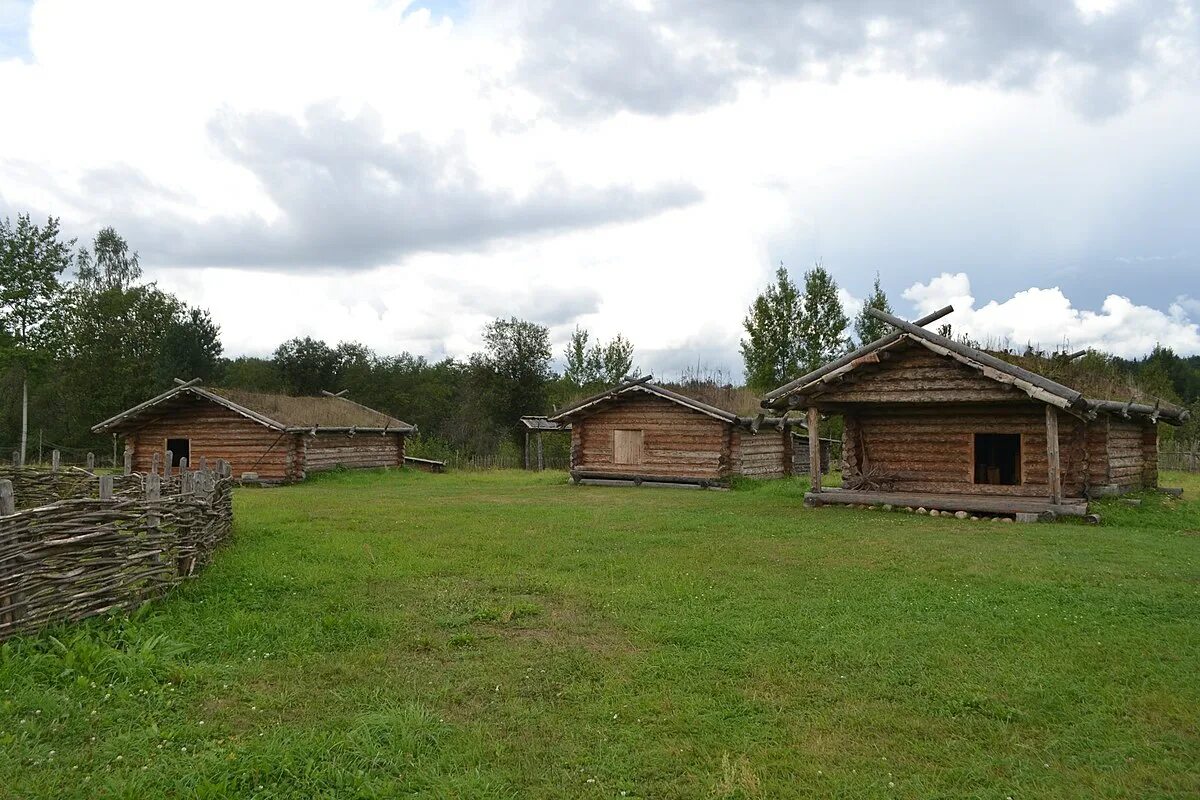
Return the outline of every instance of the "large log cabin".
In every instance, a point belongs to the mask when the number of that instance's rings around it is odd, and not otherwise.
[[[803,423],[779,417],[747,417],[707,404],[654,384],[649,376],[628,381],[574,403],[550,418],[551,423],[571,426],[571,476],[576,482],[611,481],[639,483],[650,482],[712,486],[726,484],[734,474],[769,480],[809,470],[807,439],[797,435]],[[828,466],[828,449],[822,463]]]
[[[844,419],[842,489],[823,489],[818,475],[807,498],[811,504],[890,503],[896,505],[995,514],[1087,514],[1087,499],[1157,487],[1157,423],[1183,424],[1189,412],[1168,404],[1096,399],[991,354],[928,331],[921,327],[953,310],[948,307],[913,324],[872,308],[872,315],[893,325],[895,331],[769,393],[762,403],[766,410],[807,410],[809,432],[818,430],[820,415],[841,415]]]
[[[147,473],[165,463],[169,452],[172,467],[178,467],[184,458],[191,465],[223,459],[229,462],[234,476],[253,472],[262,483],[285,483],[303,480],[307,474],[340,467],[357,468],[400,466],[404,463],[405,438],[415,427],[337,394],[326,393],[318,397],[298,397],[201,386],[198,381],[181,382],[169,390],[94,426],[93,432],[123,437],[133,471]]]

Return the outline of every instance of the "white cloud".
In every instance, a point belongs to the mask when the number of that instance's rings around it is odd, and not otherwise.
[[[1018,292],[1004,302],[990,301],[981,308],[976,308],[969,277],[964,273],[943,273],[926,283],[916,283],[904,291],[903,296],[914,304],[918,317],[950,303],[956,310],[943,321],[951,324],[956,335],[965,334],[982,343],[1021,348],[1028,344],[1046,350],[1094,348],[1125,357],[1141,356],[1160,344],[1170,347],[1180,354],[1200,353],[1200,324],[1191,321],[1187,311],[1200,311],[1200,304],[1183,296],[1165,312],[1148,306],[1135,304],[1129,298],[1108,294],[1099,311],[1075,308],[1060,288],[1032,288]]]
[[[770,66],[794,37],[774,34],[759,55],[743,50],[759,38],[718,34],[728,8],[703,3],[708,23],[677,26],[703,38],[680,42],[655,33],[650,45],[727,53],[753,74],[677,97],[662,87],[693,72],[655,72],[657,56],[625,63],[622,48],[581,52],[587,88],[610,99],[630,90],[646,113],[608,102],[584,113],[559,113],[526,72],[530,47],[571,45],[512,25],[513,6],[482,0],[451,19],[402,1],[161,3],[156,0],[40,0],[32,7],[28,58],[0,60],[6,107],[23,109],[0,123],[0,213],[54,213],[72,234],[88,239],[103,224],[116,223],[141,253],[148,274],[215,314],[229,354],[266,352],[291,335],[361,340],[380,351],[463,356],[479,346],[479,330],[491,315],[527,314],[551,325],[557,353],[576,322],[602,337],[628,335],[654,369],[704,362],[737,373],[740,320],[780,259],[797,268],[821,259],[839,282],[847,314],[854,315],[877,270],[891,293],[942,270],[970,273],[976,292],[996,297],[1052,282],[1079,303],[1101,304],[1087,287],[1094,281],[1141,307],[1177,304],[1182,311],[1122,317],[1155,338],[1186,337],[1199,312],[1184,297],[1200,256],[1194,187],[1200,168],[1191,133],[1200,122],[1200,92],[1182,78],[1117,97],[1131,106],[1100,124],[1080,117],[1052,86],[938,78],[940,70],[881,71],[871,57],[820,77]],[[216,121],[270,121],[248,148],[230,148]],[[696,202],[650,204],[657,216],[633,207],[663,187],[695,187]],[[342,121],[371,120],[366,134],[340,123],[315,132],[306,120],[315,107]],[[165,226],[188,249],[187,268],[154,240]],[[1021,28],[985,61],[985,73],[1021,49]],[[866,31],[897,46],[906,28],[895,21]],[[604,18],[581,13],[598,48],[608,41]],[[565,37],[580,20],[565,2],[553,10]],[[1128,11],[1101,4],[1087,11],[1115,26]],[[969,298],[973,289],[933,283],[925,292]],[[1196,71],[1186,47],[1174,56],[1182,77]],[[1069,317],[1053,296],[1023,295]],[[368,181],[333,181],[347,165]],[[1057,343],[1062,331],[1039,327],[1037,338]]]

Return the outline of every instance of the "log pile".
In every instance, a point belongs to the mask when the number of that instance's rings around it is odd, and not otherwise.
[[[98,476],[68,473],[37,473],[33,469],[7,470],[0,479],[0,639],[36,631],[51,623],[74,621],[119,610],[131,610],[177,585],[210,561],[216,548],[231,535],[233,481],[228,464],[220,462],[216,469],[176,474],[163,492],[164,481],[157,475]],[[63,494],[46,504],[47,495],[61,489]]]

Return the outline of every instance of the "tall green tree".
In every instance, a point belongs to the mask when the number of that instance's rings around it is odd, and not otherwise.
[[[110,289],[128,289],[141,278],[142,272],[138,253],[131,250],[127,242],[110,226],[99,231],[93,240],[91,252],[82,247],[77,256],[77,284],[90,290],[99,291]]]
[[[31,375],[50,362],[51,354],[45,334],[51,327],[47,323],[62,300],[64,288],[60,277],[72,261],[73,240],[62,241],[58,220],[52,217],[41,227],[33,223],[29,215],[18,215],[15,225],[7,218],[0,220],[0,368],[7,381],[20,386],[20,401],[13,400],[11,407],[3,409],[5,416],[19,417],[19,439],[22,464],[27,450],[27,400]]]
[[[487,325],[484,331],[485,350],[481,363],[490,374],[491,416],[499,428],[511,430],[515,438],[519,416],[544,413],[549,405],[549,383],[554,374],[550,367],[552,353],[548,329],[535,323],[514,318],[497,319]]]
[[[619,333],[607,343],[596,342],[592,344],[590,332],[578,325],[572,334],[564,353],[566,366],[563,377],[573,387],[585,389],[618,383],[627,377],[636,376],[639,371],[634,367],[633,358],[635,349],[633,343]]]
[[[340,355],[324,341],[306,337],[296,337],[283,343],[274,351],[273,361],[283,381],[285,389],[291,394],[313,396],[318,395],[321,390],[333,391],[338,382],[340,361]]]
[[[806,373],[849,351],[850,340],[846,333],[850,324],[838,297],[838,287],[831,274],[818,262],[813,268],[805,273],[803,304],[800,327],[801,357],[801,367]]]
[[[568,382],[579,387],[585,386],[595,378],[589,362],[589,348],[590,334],[588,330],[577,325],[571,335],[564,352],[565,368],[563,377]]]
[[[886,335],[890,330],[890,325],[870,315],[867,310],[873,308],[891,314],[893,310],[881,285],[879,273],[877,272],[875,278],[872,291],[863,304],[862,308],[856,318],[854,324],[855,333],[860,345],[864,345],[874,341]]]
[[[634,345],[619,333],[604,346],[601,352],[600,364],[601,368],[601,380],[607,384],[615,384],[628,377],[635,377],[638,371],[633,364]]]
[[[61,301],[64,289],[60,276],[72,264],[74,240],[62,241],[58,220],[52,217],[42,226],[33,224],[28,214],[18,216],[15,225],[7,218],[0,220],[0,326],[16,346],[27,352],[37,349],[42,344],[39,335],[56,305]]]
[[[747,336],[741,340],[740,347],[744,362],[746,382],[749,387],[760,392],[769,390],[797,376],[801,372],[803,344],[802,336],[804,307],[802,296],[782,263],[776,271],[775,281],[756,297],[742,323]]]
[[[41,402],[44,409],[59,421],[52,429],[53,435],[64,441],[87,441],[90,425],[161,391],[174,377],[210,380],[220,372],[219,329],[206,311],[193,308],[153,283],[141,283],[137,255],[112,228],[106,228],[94,238],[92,250],[81,249],[77,256],[78,269],[75,282],[68,287],[52,325],[56,345],[57,375],[54,387]]]

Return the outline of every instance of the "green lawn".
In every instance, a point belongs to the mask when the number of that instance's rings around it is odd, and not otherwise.
[[[1200,792],[1200,480],[1168,474],[1163,483],[1187,487],[1186,501],[1150,497],[1140,509],[1113,502],[1103,508],[1105,524],[1007,525],[802,505],[803,483],[790,481],[717,492],[567,486],[564,475],[508,472],[440,475],[406,472],[337,474],[290,488],[238,491],[235,540],[200,578],[129,619],[101,620],[5,644],[0,651],[0,797],[203,797],[686,798],[827,796],[897,798],[1186,797]]]

